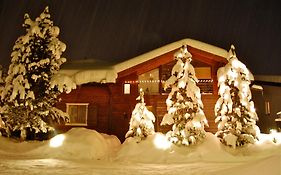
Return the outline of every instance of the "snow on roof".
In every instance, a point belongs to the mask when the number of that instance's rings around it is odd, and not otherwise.
[[[213,54],[219,56],[226,58],[228,54],[226,50],[203,42],[191,39],[183,39],[151,51],[125,61],[114,65],[106,64],[102,62],[95,60],[85,60],[66,63],[66,66],[63,66],[59,72],[66,75],[72,77],[74,82],[78,85],[87,83],[92,82],[114,83],[117,77],[117,73],[137,65],[169,52],[179,48],[183,45],[187,45]]]
[[[154,58],[174,50],[179,48],[183,45],[187,45],[213,54],[219,56],[226,58],[227,58],[228,54],[228,52],[224,49],[215,46],[199,41],[191,39],[187,38],[189,39],[184,39],[180,40],[151,51],[138,56],[120,63],[115,65],[114,68],[117,72],[120,72],[134,66],[147,61]]]
[[[84,84],[92,82],[105,83],[114,83],[117,77],[117,73],[114,70],[110,69],[100,69],[94,70],[95,69],[91,70],[62,70],[61,69],[60,74],[65,74],[63,75],[68,76],[73,79],[77,86],[78,85]]]
[[[252,84],[252,88],[257,90],[261,90],[262,92],[263,88],[263,87],[259,85],[254,84],[253,86]]]
[[[273,83],[281,83],[281,75],[256,75],[255,78],[256,81],[270,82]]]
[[[92,82],[105,83],[114,83],[117,77],[117,74],[110,65],[110,63],[107,63],[99,60],[89,59],[86,59],[82,60],[77,60],[69,62],[68,62],[62,66],[62,69],[58,72],[61,74],[71,77],[76,84],[79,85],[88,83]]]

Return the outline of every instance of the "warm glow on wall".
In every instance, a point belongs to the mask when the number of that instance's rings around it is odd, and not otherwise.
[[[195,68],[195,73],[197,78],[200,79],[209,79],[213,78],[211,76],[211,67],[195,67],[194,70]]]

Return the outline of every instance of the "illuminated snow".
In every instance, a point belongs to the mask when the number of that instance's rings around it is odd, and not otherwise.
[[[147,175],[152,174],[156,175],[160,174],[177,175],[199,175],[203,174],[212,175],[222,174],[237,175],[247,175],[251,174],[260,175],[268,174],[273,175],[280,175],[281,171],[280,167],[281,153],[281,143],[273,143],[270,134],[261,134],[259,137],[261,142],[244,148],[232,150],[223,146],[220,142],[217,137],[210,133],[207,133],[205,141],[196,147],[179,147],[172,145],[166,149],[160,149],[155,146],[155,140],[160,140],[160,142],[167,143],[163,134],[159,133],[149,137],[145,140],[141,141],[130,138],[125,141],[121,146],[116,139],[116,137],[98,133],[94,131],[80,128],[66,133],[65,142],[60,147],[54,148],[49,148],[49,142],[41,142],[37,141],[27,142],[17,142],[0,136],[0,175],[16,175],[25,174],[34,175],[38,174],[43,175],[48,175],[52,174],[61,175],[94,174],[121,175]],[[106,151],[107,159],[91,159],[92,155],[97,155],[91,148],[97,149],[106,147],[98,152]],[[280,137],[281,133],[277,133]]]
[[[156,148],[165,150],[171,147],[172,143],[167,139],[167,137],[161,134],[156,134],[153,142],[156,147]]]
[[[66,137],[62,134],[58,135],[54,137],[50,140],[50,145],[49,143],[50,147],[54,147],[54,148],[62,146],[63,142],[65,138]]]

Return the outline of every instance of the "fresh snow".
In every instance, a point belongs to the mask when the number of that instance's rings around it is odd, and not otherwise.
[[[74,80],[72,79],[68,76],[61,74],[57,74],[53,76],[50,82],[50,87],[52,88],[57,87],[58,89],[61,93],[64,92],[69,93],[72,91],[70,90],[76,89],[76,83],[72,81]]]
[[[40,141],[18,142],[4,137],[0,137],[0,175],[34,174],[49,175],[49,174],[64,175],[84,174],[131,175],[160,174],[177,175],[184,174],[201,175],[203,174],[216,175],[226,174],[231,175],[262,175],[266,174],[275,175],[280,175],[281,171],[281,133],[267,134],[260,134],[258,143],[237,149],[232,149],[222,145],[217,137],[210,133],[206,133],[206,139],[200,145],[189,147],[179,147],[168,143],[165,135],[158,133],[150,136],[146,139],[141,141],[130,136],[122,145],[116,136],[99,133],[93,130],[89,130],[84,128],[74,128],[63,134],[64,138],[60,147],[50,147],[50,142],[61,135],[56,135],[53,140],[38,142]],[[277,139],[277,143],[272,142],[273,137]]]

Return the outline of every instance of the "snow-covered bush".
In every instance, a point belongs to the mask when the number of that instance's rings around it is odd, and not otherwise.
[[[167,132],[167,135],[172,142],[178,145],[187,145],[194,144],[204,139],[205,135],[204,125],[208,125],[205,115],[203,111],[203,104],[201,98],[200,90],[196,83],[198,80],[195,75],[194,67],[191,65],[192,55],[187,51],[187,46],[183,46],[180,51],[176,52],[174,56],[177,61],[172,70],[171,76],[165,84],[165,88],[171,87],[171,91],[166,101],[168,113],[164,115],[161,125],[169,124],[168,125],[173,124],[172,131]]]
[[[129,130],[126,134],[125,138],[132,137],[139,137],[140,139],[144,139],[148,136],[154,134],[154,126],[153,122],[155,122],[155,117],[153,113],[146,108],[144,100],[144,93],[142,89],[140,89],[140,94],[137,100],[139,100],[139,101],[132,112],[132,114],[130,122]]]
[[[220,139],[223,144],[233,147],[240,146],[250,143],[254,143],[258,133],[259,129],[256,123],[258,119],[255,109],[249,85],[254,79],[251,73],[242,62],[240,62],[236,56],[234,47],[232,44],[230,51],[229,50],[228,62],[225,66],[220,68],[217,73],[219,90],[218,92],[219,98],[216,103],[215,108],[215,112],[216,118],[215,122],[218,123],[218,130],[216,134]]]
[[[61,65],[67,60],[60,55],[66,50],[66,45],[57,38],[60,31],[58,27],[53,25],[52,20],[51,22],[48,6],[45,9],[35,21],[31,20],[28,14],[25,14],[23,27],[26,31],[26,34],[18,38],[14,45],[11,57],[11,63],[9,67],[8,74],[5,80],[5,87],[1,94],[1,99],[4,104],[1,111],[2,118],[5,123],[7,135],[11,136],[19,137],[24,140],[27,136],[30,139],[36,139],[37,135],[53,131],[53,127],[49,123],[58,122],[64,122],[68,120],[67,114],[62,115],[63,112],[53,107],[57,101],[57,97],[62,91],[57,85],[51,85],[51,80],[57,73]]]

